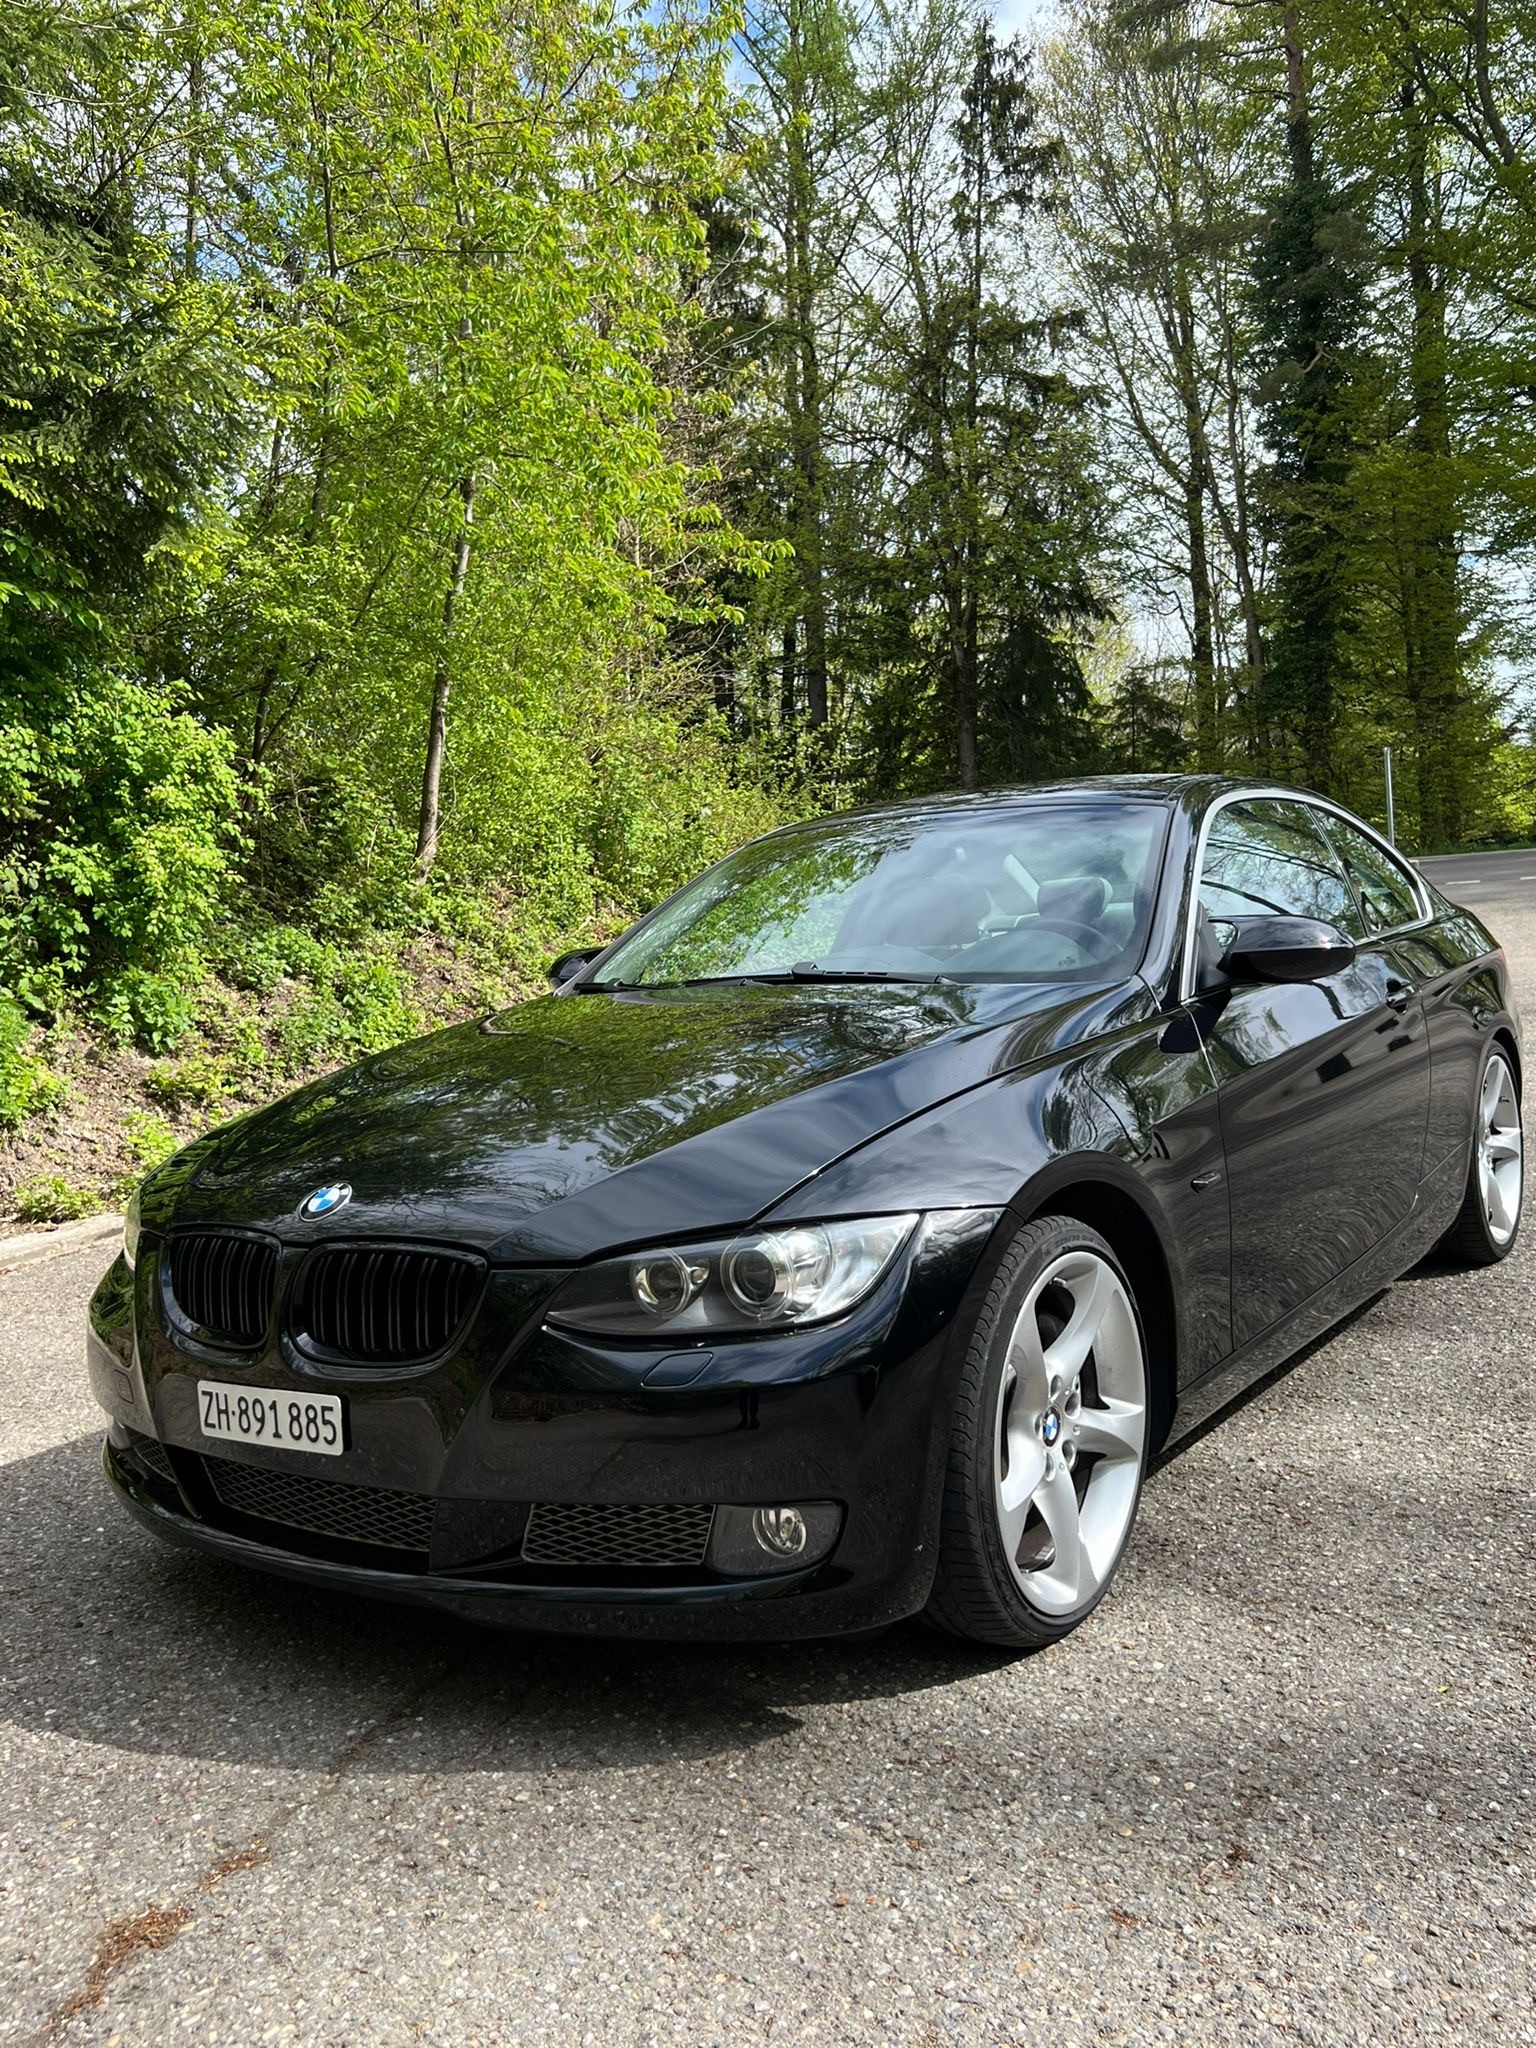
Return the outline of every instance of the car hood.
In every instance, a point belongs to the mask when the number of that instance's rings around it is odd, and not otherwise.
[[[545,996],[492,1018],[420,1038],[311,1085],[195,1144],[145,1184],[145,1227],[210,1221],[273,1229],[290,1242],[369,1235],[472,1243],[498,1262],[570,1261],[610,1247],[744,1225],[831,1162],[934,1103],[1088,1036],[1151,1000],[1142,984],[1117,979],[1113,986],[735,984]],[[347,1209],[320,1222],[301,1218],[297,1208],[311,1191],[337,1181],[354,1190]]]

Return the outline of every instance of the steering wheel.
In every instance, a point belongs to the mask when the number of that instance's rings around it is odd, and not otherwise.
[[[1064,936],[1092,961],[1100,962],[1110,959],[1120,950],[1108,936],[1090,925],[1069,919],[1046,916],[1040,916],[1025,928],[1031,931],[1048,930]]]

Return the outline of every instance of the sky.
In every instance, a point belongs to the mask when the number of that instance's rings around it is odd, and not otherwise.
[[[1052,11],[1052,0],[995,0],[989,9],[999,35],[1005,38],[1021,31],[1033,30],[1049,17]]]

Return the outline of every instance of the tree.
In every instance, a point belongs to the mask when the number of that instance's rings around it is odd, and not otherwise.
[[[1264,436],[1272,457],[1261,482],[1276,553],[1271,599],[1270,649],[1262,706],[1271,756],[1291,767],[1311,786],[1327,792],[1336,785],[1333,745],[1336,713],[1350,676],[1351,635],[1359,620],[1359,571],[1351,520],[1359,431],[1365,256],[1362,225],[1327,176],[1318,155],[1299,0],[1273,0],[1275,54],[1283,65],[1288,176],[1273,196],[1254,260],[1258,328],[1254,353],[1260,376]]]
[[[1209,4],[1170,4],[1129,10],[1115,0],[1078,0],[1046,47],[1049,111],[1065,140],[1068,161],[1060,248],[1066,274],[1086,309],[1083,343],[1088,362],[1113,394],[1106,452],[1126,556],[1145,595],[1160,610],[1176,607],[1187,636],[1199,766],[1213,770],[1251,741],[1251,705],[1263,678],[1262,557],[1253,517],[1253,418],[1244,360],[1252,338],[1245,300],[1254,185],[1266,177],[1263,145],[1234,90],[1234,49],[1220,11]]]
[[[175,565],[244,431],[245,381],[228,292],[219,284],[166,274],[137,218],[133,158],[92,148],[92,136],[131,124],[137,42],[108,17],[72,21],[34,12],[0,22],[0,903],[0,981],[41,1013],[57,1013],[71,982],[115,975],[122,1023],[164,1037],[186,1009],[179,970],[214,915],[209,893],[225,876],[233,800],[224,746],[189,719],[175,682],[139,669],[141,615]]]
[[[926,648],[951,722],[953,771],[963,789],[1021,770],[1020,731],[1078,730],[1087,742],[1087,703],[1070,636],[1097,615],[1092,583],[1097,499],[1088,475],[1091,441],[1084,394],[1056,360],[1071,321],[1057,310],[1036,310],[1024,231],[1048,211],[1059,148],[1042,129],[1022,45],[999,46],[985,22],[963,43],[953,0],[932,0],[907,14],[884,13],[880,81],[874,96],[882,198],[868,260],[882,288],[870,307],[873,348],[888,423],[876,429],[901,488],[892,533],[918,613],[912,641]]]
[[[501,781],[484,754],[520,724],[543,721],[540,693],[597,673],[659,635],[672,604],[671,565],[706,546],[731,559],[734,536],[702,516],[664,442],[670,401],[656,374],[702,241],[692,195],[712,184],[722,89],[720,28],[685,11],[624,19],[561,3],[514,17],[500,0],[459,0],[447,10],[416,0],[308,0],[304,7],[244,11],[234,25],[246,140],[239,233],[274,359],[273,424],[202,658],[205,701],[221,715],[250,702],[252,762],[270,767],[274,745],[345,760],[365,734],[371,775],[413,819],[415,865],[426,874],[439,857],[451,801],[466,806],[490,844],[464,843],[460,857],[478,863],[501,837],[488,789]]]
[[[771,601],[777,643],[779,723],[787,736],[801,723],[817,734],[832,717],[838,607],[846,569],[838,551],[839,493],[844,477],[840,413],[854,365],[848,311],[858,298],[850,261],[866,222],[863,139],[867,110],[857,64],[858,27],[846,0],[770,0],[749,12],[736,46],[752,88],[740,126],[745,170],[744,202],[752,212],[756,234],[749,268],[760,311],[752,348],[764,379],[755,404],[754,468],[757,503],[748,512],[750,526],[783,537],[791,552]]]

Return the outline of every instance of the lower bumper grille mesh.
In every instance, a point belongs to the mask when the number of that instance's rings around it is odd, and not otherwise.
[[[344,1483],[206,1457],[202,1460],[210,1483],[221,1504],[234,1513],[349,1542],[422,1553],[430,1548],[435,1502],[429,1497]]]
[[[175,1474],[167,1450],[158,1440],[134,1431],[128,1431],[128,1446],[137,1463],[152,1476],[172,1485],[176,1484]]]
[[[712,1505],[574,1505],[537,1503],[531,1509],[521,1552],[526,1562],[565,1565],[638,1565],[692,1566],[704,1563],[714,1512]]]

